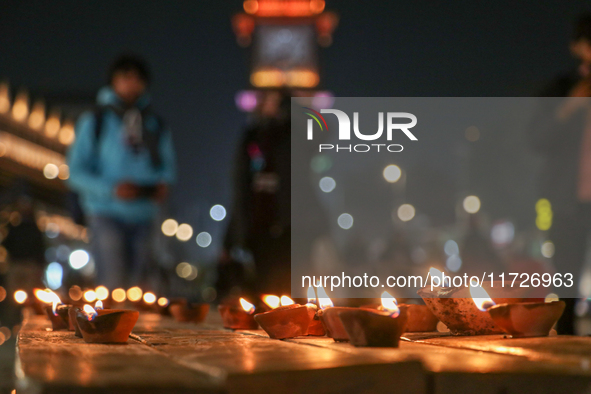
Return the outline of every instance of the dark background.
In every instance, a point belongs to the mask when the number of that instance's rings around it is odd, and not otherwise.
[[[229,206],[231,191],[228,175],[235,146],[246,117],[235,108],[234,96],[237,91],[248,87],[248,53],[236,44],[230,21],[232,14],[242,10],[242,0],[144,1],[5,1],[0,2],[0,78],[7,78],[13,88],[26,87],[34,96],[70,96],[91,98],[105,81],[105,70],[112,58],[123,50],[133,50],[145,56],[151,64],[154,76],[152,91],[155,107],[172,127],[179,160],[179,180],[172,197],[171,215],[194,226],[195,232],[210,231],[214,237],[214,245],[219,245],[224,223],[215,223],[208,218],[208,208],[217,203]],[[321,50],[322,79],[321,87],[342,96],[534,96],[551,77],[573,66],[567,46],[572,23],[578,13],[591,8],[588,1],[541,0],[467,1],[441,2],[421,0],[411,1],[383,1],[327,0],[327,9],[335,11],[341,16],[332,47]]]

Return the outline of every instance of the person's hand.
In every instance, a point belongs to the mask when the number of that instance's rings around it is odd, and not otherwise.
[[[163,183],[161,183],[156,186],[153,197],[157,202],[161,203],[165,201],[168,195],[168,190],[169,190],[167,185]]]
[[[117,197],[123,200],[133,200],[138,198],[140,194],[140,187],[130,182],[122,182],[117,185],[115,189],[115,193]]]

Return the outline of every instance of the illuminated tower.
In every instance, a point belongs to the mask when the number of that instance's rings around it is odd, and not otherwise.
[[[325,0],[245,0],[243,6],[245,11],[234,16],[232,20],[233,27],[239,45],[250,48],[250,83],[255,88],[278,88],[303,89],[308,90],[316,88],[320,81],[318,54],[318,46],[329,46],[332,42],[332,34],[338,23],[338,16],[332,12],[325,11]]]

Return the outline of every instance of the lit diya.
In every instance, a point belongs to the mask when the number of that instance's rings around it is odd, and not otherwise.
[[[509,304],[495,304],[482,287],[474,287],[470,289],[473,294],[474,302],[480,310],[488,312],[494,323],[506,333],[515,338],[548,336],[551,329],[561,316],[565,307],[564,301],[542,302],[524,302]]]
[[[406,309],[407,313],[407,320],[405,332],[429,332],[436,331],[437,325],[439,321],[431,311],[428,306],[417,304],[408,304],[404,303],[400,304],[396,305],[401,309]],[[380,310],[384,307],[371,305],[366,307],[362,306],[361,309],[376,309]],[[382,294],[382,298],[384,298],[384,294]],[[394,300],[396,302],[395,297]]]
[[[314,303],[316,300],[314,289],[308,290],[308,299],[309,303],[305,305],[297,304],[290,298],[286,296],[279,297],[272,295],[263,296],[263,300],[272,310],[254,315],[254,317],[264,331],[273,339],[283,339],[309,335],[324,335],[324,330],[316,315],[319,307]]]
[[[203,303],[189,303],[187,299],[182,298],[180,299],[172,299],[168,305],[168,301],[166,301],[169,311],[176,321],[181,322],[187,322],[200,323],[204,321],[207,316],[210,307],[209,304]],[[165,306],[167,305],[159,299],[159,306],[161,303]]]
[[[407,312],[406,332],[425,332],[436,331],[437,325],[439,321],[435,315],[431,311],[427,305],[411,304],[400,304],[399,308],[406,308]]]
[[[84,341],[88,343],[126,343],[139,317],[139,311],[113,309],[107,310],[101,309],[95,310],[91,305],[84,305],[84,308],[76,313],[76,322],[77,322]],[[98,307],[103,306],[100,303]]]
[[[242,330],[257,329],[258,325],[253,316],[255,310],[255,306],[243,298],[239,299],[240,306],[229,304],[222,304],[218,305],[218,310],[222,318],[224,328],[227,328],[237,330]]]
[[[318,293],[319,295],[318,302],[321,308],[317,313],[318,316],[326,332],[326,335],[331,338],[336,342],[349,341],[349,337],[339,316],[340,313],[346,311],[353,311],[359,308],[347,307],[335,307],[322,286],[318,286]]]
[[[417,291],[427,306],[436,317],[447,326],[453,335],[475,335],[498,334],[505,332],[493,321],[490,315],[480,310],[472,299],[470,288],[465,286],[457,287],[452,286],[448,281],[432,289],[426,287]],[[488,283],[483,286],[492,294],[492,302],[499,304],[512,304],[522,302],[524,298],[517,296],[519,289],[507,289],[502,287],[501,283],[493,282],[493,287]],[[433,277],[442,277],[442,272],[432,267],[429,274]],[[505,297],[497,297],[493,294],[503,295]]]
[[[321,286],[314,288],[311,285],[308,290],[308,302],[306,305],[313,316],[308,327],[308,331],[307,335],[312,336],[325,336],[326,331],[318,315],[318,311],[330,306],[333,306],[332,302],[325,292],[323,287]],[[322,297],[318,297],[320,293]]]
[[[353,308],[339,312],[339,316],[348,335],[351,344],[360,347],[398,347],[400,338],[405,329],[407,321],[407,312],[406,308],[399,308],[395,299],[386,292],[382,292],[382,305],[379,310],[374,310],[363,308]]]
[[[36,289],[34,292],[37,299],[52,306],[46,306],[45,310],[52,324],[52,328],[54,331],[61,330],[69,330],[74,331],[74,325],[70,323],[69,316],[69,311],[72,306],[63,304],[57,294],[48,289],[44,290]]]

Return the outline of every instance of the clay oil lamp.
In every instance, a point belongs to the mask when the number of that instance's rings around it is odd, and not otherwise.
[[[168,306],[168,310],[177,322],[187,322],[200,323],[205,320],[209,311],[209,304],[203,303],[189,303],[188,300],[183,298],[184,299],[178,299],[172,300]],[[162,298],[157,302],[161,303]]]
[[[322,323],[319,318],[318,311],[324,309],[329,305],[332,305],[332,303],[322,288],[321,292],[324,293],[322,298],[319,298],[317,294],[320,288],[314,288],[310,285],[307,296],[308,298],[308,303],[305,305],[308,307],[311,318],[310,323],[308,327],[308,331],[307,335],[312,336],[324,336],[326,332]]]
[[[340,312],[339,316],[348,335],[351,344],[358,347],[398,347],[401,334],[405,331],[407,319],[407,312],[406,308],[399,308],[395,299],[386,292],[382,293],[382,305],[379,310],[374,310],[363,308],[352,308],[352,310],[345,310]]]
[[[407,317],[406,332],[429,332],[436,331],[437,325],[439,321],[435,315],[431,311],[427,305],[411,304],[400,304],[398,308],[406,308],[407,312]]]
[[[255,319],[261,327],[272,339],[283,339],[309,335],[322,336],[326,333],[317,315],[318,307],[315,302],[317,298],[314,290],[311,286],[308,291],[308,303],[305,305],[297,304],[290,298],[286,296],[279,297],[272,295],[266,295],[262,297],[263,301],[271,310],[255,315]]]
[[[438,286],[422,288],[418,292],[427,306],[435,316],[438,319],[448,327],[452,335],[476,335],[499,334],[504,332],[493,320],[489,314],[480,310],[473,301],[470,292],[470,287],[463,286],[459,287],[452,286],[449,282],[439,280]],[[493,288],[489,282],[484,284],[483,288],[491,294],[492,301],[497,304],[512,304],[521,302],[525,299],[518,296],[517,291],[503,288],[500,283],[493,282]],[[429,276],[441,278],[444,273],[432,267]]]
[[[439,321],[426,305],[401,303],[396,305],[401,309],[406,309],[407,315],[406,332],[429,332],[436,331],[437,325]],[[371,304],[372,305],[361,306],[360,309],[375,309],[382,310],[384,306]]]
[[[471,288],[474,298],[474,302],[480,310],[488,312],[494,323],[506,333],[510,335],[514,338],[537,337],[548,336],[551,329],[561,316],[565,307],[564,301],[542,302],[523,302],[511,304],[499,304],[495,305],[483,288]]]
[[[322,292],[322,297],[318,297],[318,302],[321,309],[317,313],[318,316],[326,332],[326,335],[331,338],[336,342],[340,342],[349,341],[349,337],[338,314],[345,311],[353,311],[359,309],[359,308],[335,306],[327,295],[323,288],[319,285],[318,292],[320,296]]]
[[[314,317],[316,311],[304,305],[297,304],[290,298],[286,296],[282,296],[280,300],[281,305],[269,311],[261,313],[255,315],[254,318],[264,331],[268,334],[270,338],[277,339],[284,339],[307,335],[309,326]]]
[[[138,319],[139,315],[139,311],[113,309],[105,310],[100,309],[96,311],[91,305],[84,305],[84,308],[76,314],[76,320],[83,338],[86,343],[126,343],[132,330]]]
[[[72,306],[69,310],[68,313],[69,317],[69,321],[74,323],[73,324],[76,338],[77,337],[82,338],[82,334],[79,327],[78,323],[76,319],[77,314],[81,312],[82,310],[76,306]]]
[[[69,316],[70,322],[73,322],[74,329],[76,338],[77,337],[82,338],[82,334],[79,327],[76,317],[78,313],[82,312],[82,309],[74,306],[69,309]],[[104,308],[103,307],[103,303],[100,299],[96,303],[94,308],[97,313],[97,314],[101,314]]]
[[[258,329],[258,324],[254,319],[253,315],[255,311],[255,306],[241,297],[239,301],[240,305],[226,304],[222,304],[218,305],[218,310],[222,318],[224,328],[239,330],[243,330]]]
[[[51,305],[47,305],[45,309],[46,313],[52,324],[52,328],[54,331],[61,330],[69,330],[74,331],[74,325],[69,322],[69,310],[72,305],[64,305],[58,295],[47,289],[45,290],[35,289],[35,295],[38,300]]]

